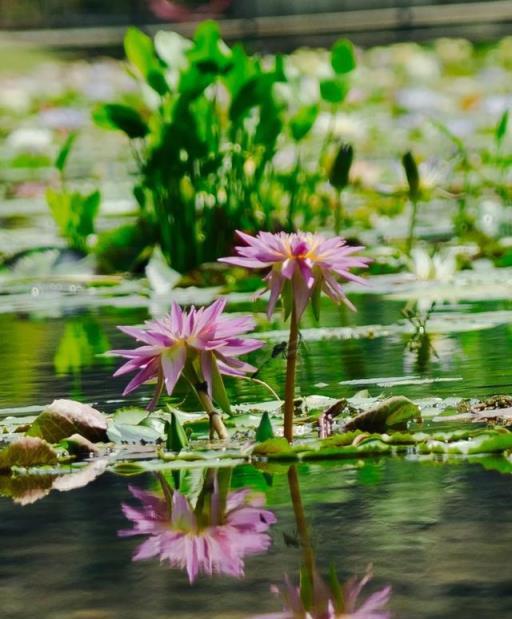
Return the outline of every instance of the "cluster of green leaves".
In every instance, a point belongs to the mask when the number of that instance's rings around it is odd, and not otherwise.
[[[46,192],[46,199],[51,213],[57,225],[59,232],[66,240],[71,249],[85,253],[88,249],[88,240],[95,230],[95,220],[99,210],[101,196],[99,191],[95,190],[89,193],[82,193],[76,190],[69,189],[64,181],[64,171],[72,148],[76,138],[76,134],[71,132],[58,154],[54,165],[59,174],[60,184],[59,188],[49,187]]]
[[[181,273],[230,252],[236,228],[251,232],[295,227],[299,215],[301,227],[310,222],[309,203],[320,181],[328,179],[327,171],[306,174],[299,157],[288,173],[277,172],[273,161],[282,141],[291,139],[299,153],[301,143],[311,131],[322,104],[334,107],[342,103],[349,89],[348,75],[355,67],[354,49],[349,41],[341,40],[334,45],[331,58],[333,77],[320,83],[321,102],[300,107],[278,95],[277,85],[287,81],[284,59],[280,55],[269,61],[247,54],[240,44],[230,49],[221,38],[218,25],[210,20],[200,24],[191,42],[174,33],[160,32],[154,40],[135,28],[128,30],[125,40],[125,50],[132,72],[143,85],[146,101],[103,104],[94,111],[94,119],[101,127],[122,131],[130,140],[140,171],[134,193],[140,208],[137,229],[144,228],[146,244],[158,244],[170,265]]]

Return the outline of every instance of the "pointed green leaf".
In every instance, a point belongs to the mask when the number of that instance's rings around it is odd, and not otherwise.
[[[274,434],[271,422],[269,415],[266,410],[262,415],[260,423],[256,431],[256,442],[263,442],[269,439],[274,438]]]
[[[126,57],[133,66],[137,68],[141,75],[145,78],[155,62],[155,52],[153,42],[151,38],[136,27],[130,27],[126,33],[124,41],[124,46]]]
[[[311,610],[313,606],[314,600],[314,589],[312,579],[312,575],[308,573],[307,569],[303,566],[300,571],[300,596],[305,609],[307,610]]]
[[[336,572],[335,564],[331,563],[328,576],[330,589],[334,600],[336,614],[340,614],[345,611],[345,607],[343,589],[339,582]]]
[[[77,132],[73,132],[68,135],[66,140],[60,150],[55,161],[55,168],[61,172],[63,172],[70,153],[77,136]]]
[[[501,144],[506,134],[508,126],[509,115],[509,111],[507,109],[502,115],[496,127],[495,132],[495,138],[498,144]]]
[[[165,427],[166,439],[166,446],[167,450],[178,453],[188,445],[188,439],[184,429],[176,413],[171,411],[171,421],[166,423]]]

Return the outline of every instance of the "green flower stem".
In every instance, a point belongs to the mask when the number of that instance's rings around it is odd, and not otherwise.
[[[202,388],[202,384],[198,387],[199,383],[196,383],[193,387],[197,397],[202,407],[209,417],[210,430],[209,435],[210,440],[215,439],[215,432],[219,438],[223,440],[229,438],[229,435],[223,422],[220,413],[216,411],[210,398],[206,390]]]
[[[156,472],[156,476],[161,486],[169,511],[169,516],[173,515],[172,514],[172,509],[173,489],[169,485],[166,480],[164,476],[161,472]]]
[[[296,369],[298,346],[299,323],[296,312],[295,302],[292,298],[292,305],[290,329],[287,353],[286,379],[285,384],[284,422],[284,436],[290,444],[293,440],[293,425],[294,409]]]
[[[340,190],[337,194],[337,199],[335,209],[335,223],[334,227],[336,236],[339,236],[341,231],[341,227],[343,211],[342,196],[342,191]]]
[[[415,230],[417,214],[418,206],[418,199],[411,199],[411,204],[412,210],[409,224],[409,228],[407,240],[406,252],[408,256],[410,256],[414,241]]]
[[[288,483],[296,524],[297,531],[303,552],[304,569],[313,582],[313,576],[315,572],[315,558],[305,514],[301,496],[298,475],[296,466],[292,465],[288,470]]]
[[[158,376],[155,392],[152,398],[145,409],[150,412],[154,411],[157,406],[163,390],[164,383],[162,371],[160,369]]]

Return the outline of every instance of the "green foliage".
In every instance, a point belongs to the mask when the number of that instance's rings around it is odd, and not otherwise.
[[[298,217],[302,228],[313,220],[307,201],[316,193],[318,184],[326,180],[325,169],[306,173],[298,164],[287,173],[276,173],[274,159],[282,135],[288,134],[298,143],[306,139],[318,115],[320,105],[314,104],[295,109],[293,101],[284,101],[275,85],[287,81],[284,59],[278,55],[270,64],[247,54],[241,45],[229,48],[222,39],[218,24],[206,20],[198,26],[192,42],[174,33],[159,33],[154,41],[133,27],[126,34],[125,51],[134,75],[161,96],[150,109],[144,102],[103,104],[94,111],[94,120],[100,127],[122,131],[133,143],[139,167],[139,179],[134,191],[140,211],[138,224],[150,231],[148,245],[158,244],[166,260],[174,270],[183,273],[230,253],[237,228],[250,232],[295,227]],[[346,75],[355,67],[353,49],[347,40],[341,40],[333,47],[332,62],[334,77],[322,86],[322,98],[334,105],[343,102],[349,87]],[[134,268],[147,253],[141,243],[137,243],[137,250],[131,254],[132,262],[126,257],[126,268]],[[108,270],[120,262],[109,256],[106,244],[101,241],[100,261]],[[120,250],[130,245],[121,243]]]
[[[125,133],[129,139],[144,138],[149,132],[149,127],[139,112],[135,109],[126,105],[120,104],[104,104],[97,107],[93,113],[93,120],[102,128],[114,130],[119,130]]]
[[[330,79],[322,80],[320,84],[320,93],[323,100],[334,105],[342,103],[347,95],[349,90],[349,86],[346,80],[337,77]]]
[[[495,139],[497,144],[500,146],[507,132],[509,117],[509,112],[507,109],[502,115],[495,129]]]
[[[356,59],[353,45],[348,39],[339,39],[334,45],[331,51],[331,64],[336,74],[345,74],[353,71],[356,67]]]
[[[297,142],[301,141],[311,130],[315,122],[318,115],[319,109],[318,105],[314,104],[313,105],[303,106],[290,120],[290,129],[293,139]]]
[[[262,416],[260,423],[256,431],[256,441],[259,443],[266,441],[266,440],[274,438],[274,434],[269,414],[265,411]]]
[[[166,446],[167,450],[176,452],[178,453],[188,445],[188,439],[177,414],[171,411],[171,421],[166,423],[165,427],[166,439]]]
[[[68,242],[70,248],[80,251],[87,251],[87,239],[94,231],[94,223],[99,209],[101,197],[99,191],[94,191],[88,194],[83,194],[77,191],[71,191],[64,188],[59,190],[48,188],[46,194],[46,200],[60,233]]]
[[[73,132],[68,135],[66,140],[60,150],[55,161],[55,167],[59,172],[63,173],[69,156],[71,152],[72,148],[77,137],[77,133]]]

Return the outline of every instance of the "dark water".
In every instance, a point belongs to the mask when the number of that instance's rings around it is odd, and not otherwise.
[[[317,394],[333,397],[347,397],[362,389],[369,389],[371,395],[400,393],[412,398],[435,397],[478,397],[509,392],[512,385],[512,364],[508,361],[512,343],[512,328],[505,318],[498,324],[475,330],[432,332],[427,346],[412,346],[410,333],[392,333],[384,337],[363,337],[352,339],[305,339],[302,344],[298,372],[299,391],[304,395]],[[145,309],[105,308],[101,310],[87,310],[55,318],[40,317],[35,313],[0,315],[0,409],[44,404],[53,398],[68,397],[96,403],[107,412],[120,405],[120,395],[127,378],[111,379],[117,360],[101,356],[107,349],[131,346],[129,338],[118,331],[116,325],[141,323],[149,317]],[[401,312],[404,302],[386,300],[374,295],[357,297],[358,312],[354,314],[326,303],[321,318],[322,327],[373,325],[393,325],[404,322]],[[279,392],[284,380],[285,360],[280,356],[270,358],[277,338],[248,359],[257,366],[262,366],[261,377]],[[492,302],[464,303],[450,324],[456,328],[472,317],[510,311],[512,302]],[[227,381],[233,402],[253,402],[268,398],[268,392],[245,381]],[[137,391],[123,402],[134,404],[149,399],[152,387]],[[453,316],[454,311],[443,310],[442,305],[433,315],[434,319]],[[312,317],[305,316],[303,328],[315,327]],[[237,311],[253,311],[254,307],[247,304],[235,307]],[[259,321],[259,330],[269,329],[262,314]],[[275,330],[284,327],[277,318],[269,327]],[[401,385],[392,384],[394,379],[405,381]]]
[[[245,577],[199,575],[192,586],[183,570],[173,569],[156,558],[133,562],[131,556],[144,538],[118,538],[117,531],[131,526],[121,511],[121,503],[137,504],[127,486],[156,487],[152,475],[127,479],[107,472],[82,490],[54,492],[24,507],[6,498],[0,498],[0,599],[2,619],[38,619],[241,618],[282,610],[280,600],[270,593],[270,585],[282,583],[285,573],[296,584],[309,547],[317,573],[325,577],[333,564],[341,581],[362,572],[372,563],[374,575],[368,593],[392,585],[390,605],[394,617],[405,619],[498,618],[512,617],[512,573],[509,560],[512,543],[512,481],[509,476],[466,462],[444,463],[400,458],[298,466],[298,483],[308,539],[304,539],[290,495],[289,476],[285,465],[258,472],[247,465],[232,472],[231,489],[247,487],[266,495],[266,505],[278,521],[268,528],[272,541],[269,552],[245,556]],[[403,393],[412,397],[478,396],[509,392],[512,376],[509,358],[512,336],[508,323],[475,331],[431,335],[432,352],[411,351],[406,333],[370,339],[305,341],[298,375],[303,393],[345,397],[365,387],[372,393]],[[4,409],[42,404],[62,396],[96,403],[107,412],[118,407],[123,380],[112,379],[113,361],[97,355],[112,347],[125,346],[126,339],[114,325],[139,323],[147,317],[145,310],[104,309],[100,312],[86,311],[52,319],[31,314],[0,314],[0,407]],[[360,296],[358,315],[326,307],[322,326],[396,324],[403,304]],[[282,383],[284,360],[277,358],[264,365],[261,377],[278,389]],[[245,382],[230,387],[233,401],[256,401],[267,396]],[[465,304],[466,314],[508,310],[508,302]],[[415,384],[387,387],[376,384],[384,378],[414,376]],[[268,358],[272,344],[252,357],[255,364],[263,364]],[[418,382],[436,378],[454,379],[446,382]],[[150,395],[136,393],[130,403]],[[369,384],[339,384],[368,379]]]
[[[299,480],[306,519],[309,525],[317,570],[324,575],[333,563],[341,579],[363,570],[372,562],[375,576],[369,590],[374,591],[390,583],[393,587],[390,605],[395,617],[410,618],[512,617],[512,578],[509,561],[512,538],[512,488],[509,477],[481,469],[478,465],[440,465],[402,461],[369,461],[362,465],[317,465],[299,468]],[[286,572],[294,583],[298,581],[303,549],[284,543],[298,534],[289,496],[285,469],[275,473],[267,493],[267,507],[275,513],[278,521],[271,527],[272,545],[268,553],[246,558],[244,578],[200,576],[192,586],[183,571],[172,569],[155,559],[131,562],[131,555],[141,540],[117,538],[117,532],[128,524],[121,511],[120,502],[132,502],[126,480],[107,473],[85,489],[65,494],[54,493],[37,503],[21,508],[4,499],[0,504],[2,555],[0,594],[3,618],[14,619],[30,616],[45,618],[133,618],[246,617],[280,609],[279,600],[269,593],[270,584],[280,584]],[[149,477],[130,479],[130,483],[143,487],[153,483]],[[237,479],[242,484],[244,474],[249,477],[246,466]]]

